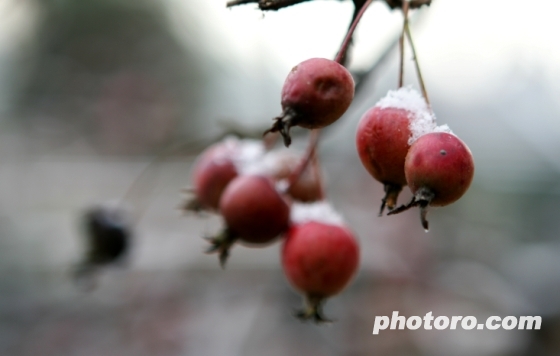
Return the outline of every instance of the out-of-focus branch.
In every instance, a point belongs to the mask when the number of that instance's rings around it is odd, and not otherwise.
[[[226,6],[229,7],[253,3],[257,3],[261,10],[269,10],[273,11],[277,10],[304,2],[310,1],[312,0],[232,0],[227,2]]]
[[[432,0],[412,0],[408,1],[404,0],[385,0],[385,1],[391,9],[393,9],[397,8],[401,9],[403,8],[403,4],[404,2],[408,2],[408,7],[411,9],[415,9],[425,5],[429,6],[431,4]]]

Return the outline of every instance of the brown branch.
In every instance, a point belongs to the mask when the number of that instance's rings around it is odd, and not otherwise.
[[[247,4],[252,3],[257,3],[260,1],[258,0],[233,0],[226,3],[226,7],[230,7]]]
[[[259,3],[259,8],[262,10],[270,10],[274,11],[287,7],[301,3],[306,2],[311,0],[260,0]]]

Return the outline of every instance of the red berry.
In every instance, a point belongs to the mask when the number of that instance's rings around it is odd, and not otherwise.
[[[351,231],[342,225],[313,221],[293,225],[288,231],[282,251],[282,265],[287,278],[294,287],[306,296],[307,308],[297,315],[304,320],[313,318],[316,322],[327,321],[321,314],[321,307],[325,299],[338,293],[344,289],[357,270],[359,258],[359,247]]]
[[[203,152],[195,164],[193,175],[194,193],[195,191],[196,201],[192,203],[186,208],[190,210],[199,210],[206,209],[217,210],[219,206],[219,202],[222,194],[227,185],[238,175],[237,169],[232,158],[232,148],[222,144],[217,144],[209,148]]]
[[[283,111],[282,115],[276,118],[272,128],[264,133],[279,131],[283,136],[285,145],[289,146],[291,142],[289,131],[292,126],[298,126],[309,129],[318,129],[328,126],[340,118],[351,104],[354,94],[354,81],[348,70],[338,63],[329,59],[319,58],[313,58],[302,62],[293,68],[286,79],[282,91],[282,98],[281,102]]]
[[[391,91],[372,108],[363,115],[359,123],[356,136],[356,142],[358,153],[363,165],[374,178],[384,184],[386,194],[383,199],[379,215],[383,212],[385,205],[390,210],[395,208],[398,196],[403,186],[407,185],[404,169],[405,158],[412,140],[427,132],[431,132],[435,127],[435,118],[428,108],[424,99],[419,93],[409,87],[404,87],[395,91]]]
[[[196,211],[205,210],[218,210],[221,196],[224,190],[231,181],[261,159],[264,151],[263,143],[252,140],[238,140],[234,138],[227,138],[227,139],[211,146],[204,151],[195,162],[193,170],[193,191],[195,195],[194,199],[185,205],[185,210],[192,210]]]
[[[411,146],[405,161],[405,172],[408,184],[414,196],[411,203],[394,211],[396,213],[403,211],[413,206],[420,206],[422,223],[425,229],[429,229],[426,217],[428,206],[445,206],[458,200],[467,190],[471,183],[474,173],[474,163],[472,155],[466,144],[457,137],[449,133],[443,132],[433,132],[422,136]]]
[[[386,194],[380,210],[380,216],[385,206],[391,211],[396,205],[398,195],[406,183],[404,168],[405,158],[409,148],[409,139],[411,135],[409,127],[409,111],[399,108],[381,108],[376,106],[366,112],[360,121],[357,132],[356,139],[357,150],[362,163],[367,170],[375,179],[384,184]]]
[[[290,208],[287,202],[275,188],[272,180],[267,177],[256,175],[242,175],[234,179],[226,188],[220,200],[220,212],[224,219],[227,227],[221,235],[210,240],[212,245],[208,252],[219,252],[221,262],[223,267],[229,254],[229,249],[234,242],[238,241],[252,245],[261,245],[270,243],[280,234],[288,228],[289,222]]]

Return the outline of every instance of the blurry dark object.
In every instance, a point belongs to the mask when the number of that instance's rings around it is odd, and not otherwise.
[[[85,218],[85,226],[90,250],[86,259],[91,263],[96,264],[107,264],[118,260],[125,254],[128,248],[131,235],[131,229],[125,219],[124,212],[117,208],[96,207],[87,212]]]
[[[132,235],[132,229],[128,221],[126,212],[121,207],[98,206],[90,209],[85,213],[83,224],[87,247],[87,251],[83,261],[76,270],[75,276],[78,281],[86,279],[90,283],[93,276],[98,268],[107,265],[122,261],[129,249]]]

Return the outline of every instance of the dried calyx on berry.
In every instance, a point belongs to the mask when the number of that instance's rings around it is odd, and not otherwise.
[[[435,117],[422,96],[411,87],[403,87],[397,90],[391,90],[370,109],[363,115],[359,123],[356,135],[356,147],[362,163],[368,172],[378,181],[384,185],[385,195],[382,202],[379,214],[381,216],[385,207],[391,211],[396,207],[398,196],[403,186],[407,185],[404,168],[405,159],[411,143],[423,134],[433,131],[437,127]]]
[[[291,145],[290,127],[298,126],[309,129],[318,129],[328,126],[340,118],[346,111],[352,102],[354,94],[354,81],[347,69],[335,61],[322,58],[313,58],[302,62],[293,68],[287,77],[283,86],[281,102],[283,112],[275,121],[272,127],[263,134],[271,132],[280,132],[283,137],[285,146]]]
[[[291,218],[291,226],[285,237],[281,254],[282,265],[285,275],[293,287],[304,295],[305,303],[304,308],[296,313],[296,317],[304,321],[311,320],[317,323],[331,322],[322,314],[322,307],[328,298],[341,292],[356,273],[359,262],[359,246],[352,232],[345,225],[342,218],[332,208],[328,202],[322,201],[310,204],[295,203],[292,207]]]
[[[289,224],[290,206],[283,196],[277,191],[272,179],[261,175],[248,174],[236,177],[226,188],[220,200],[219,211],[225,221],[226,226],[224,230],[215,237],[206,239],[212,244],[206,253],[218,253],[221,266],[224,267],[229,255],[229,250],[235,242],[243,243],[251,247],[261,247],[269,245],[282,233],[287,230]]]

